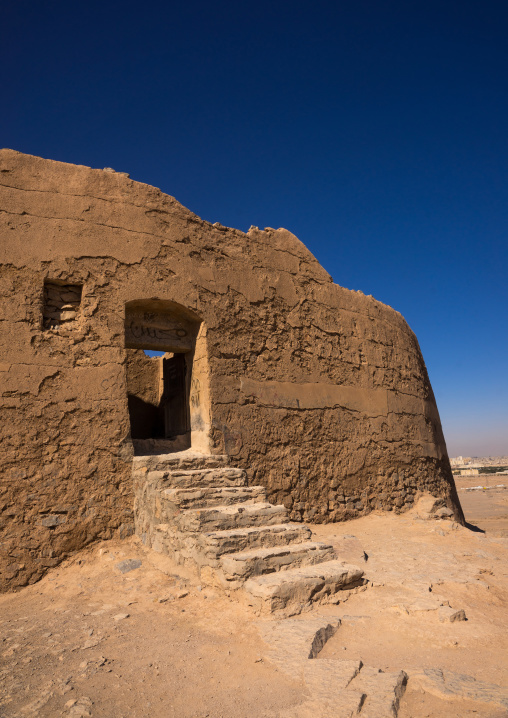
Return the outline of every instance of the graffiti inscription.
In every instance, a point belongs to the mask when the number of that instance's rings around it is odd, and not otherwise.
[[[147,322],[141,316],[132,318],[126,322],[126,345],[132,348],[144,348],[147,346],[160,347],[170,351],[173,349],[186,351],[190,349],[192,345],[192,340],[187,329],[180,325],[172,323],[166,322],[164,326],[161,321],[157,324],[151,324]]]
[[[200,392],[201,388],[200,386],[200,382],[198,378],[194,377],[191,382],[190,401],[191,405],[194,409],[198,409],[200,406]]]
[[[185,329],[181,328],[171,329],[164,329],[156,327],[136,324],[131,321],[129,328],[130,333],[134,338],[139,339],[147,338],[154,339],[162,339],[171,338],[176,335],[179,339],[186,337],[188,333]]]

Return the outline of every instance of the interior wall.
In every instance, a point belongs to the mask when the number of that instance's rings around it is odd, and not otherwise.
[[[156,426],[160,423],[159,406],[161,391],[161,369],[162,357],[148,357],[143,350],[131,349],[126,349],[126,370],[128,401],[132,439],[150,439],[156,434]]]
[[[210,440],[210,383],[208,354],[205,325],[201,324],[192,358],[192,367],[189,373],[190,379],[190,389],[189,394],[191,430],[191,448],[202,453],[209,453],[211,449]]]

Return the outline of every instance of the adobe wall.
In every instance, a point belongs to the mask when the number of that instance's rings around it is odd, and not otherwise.
[[[446,497],[449,505],[461,516],[435,401],[417,340],[400,314],[370,297],[333,285],[331,278],[299,240],[286,230],[252,228],[248,233],[204,222],[169,196],[122,174],[59,163],[3,149],[0,154],[1,211],[0,290],[3,298],[0,328],[0,432],[2,443],[1,536],[3,589],[32,583],[67,554],[95,539],[132,532],[131,448],[127,404],[124,322],[126,302],[155,298],[179,303],[202,319],[194,366],[201,382],[190,391],[207,401],[208,410],[198,418],[214,453],[228,453],[232,464],[247,468],[250,482],[267,486],[270,500],[288,505],[293,519],[323,522],[355,517],[375,508],[405,510],[420,490]],[[66,319],[52,327],[54,311]],[[44,280],[52,284],[44,297]]]

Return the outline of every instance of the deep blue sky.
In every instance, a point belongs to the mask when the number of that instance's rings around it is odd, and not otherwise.
[[[508,6],[506,2],[356,0],[328,2],[173,2],[89,2],[5,0],[2,13],[0,145],[36,155],[99,168],[109,166],[166,191],[205,219],[246,230],[251,225],[289,228],[310,248],[338,284],[370,294],[400,311],[418,336],[437,399],[450,455],[508,454]]]

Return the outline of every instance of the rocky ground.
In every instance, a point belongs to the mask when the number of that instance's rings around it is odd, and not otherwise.
[[[330,667],[364,664],[363,674],[408,675],[407,687],[398,711],[399,718],[500,718],[508,715],[508,489],[467,490],[471,481],[458,479],[458,487],[468,521],[488,532],[462,528],[448,520],[427,520],[414,515],[375,514],[349,523],[312,527],[317,538],[333,542],[342,556],[362,566],[370,585],[338,605],[321,606],[293,620],[295,628],[332,623],[337,627],[311,665],[314,669],[326,668],[319,682],[307,683],[277,660],[269,637],[276,634],[283,643],[283,629],[274,628],[254,614],[253,610],[204,585],[168,559],[145,550],[135,538],[95,545],[49,573],[42,581],[17,593],[0,597],[2,717],[61,716],[184,718],[255,718],[304,715],[317,717],[314,691],[329,691],[334,682],[325,678]],[[350,715],[347,701],[331,715]],[[489,477],[491,485],[503,482]]]

